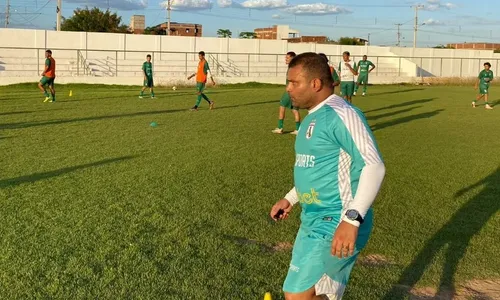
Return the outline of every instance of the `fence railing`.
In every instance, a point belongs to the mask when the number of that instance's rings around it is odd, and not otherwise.
[[[77,49],[52,49],[54,58],[58,61],[56,73],[60,76],[122,76],[137,77],[142,76],[141,66],[147,54],[152,55],[155,76],[187,76],[196,70],[198,59],[198,52],[136,51]],[[434,57],[413,57],[390,55],[370,55],[368,59],[378,67],[371,74],[378,76],[405,77],[475,77],[483,69],[484,62],[491,62],[494,73],[499,68],[499,58]],[[216,76],[247,77],[282,77],[286,73],[287,67],[284,62],[284,54],[222,53],[207,53],[212,70]],[[45,49],[39,48],[18,48],[0,47],[0,75],[15,76],[30,76],[39,75],[42,68]],[[326,54],[332,64],[336,69],[342,59],[342,55],[332,54]],[[352,54],[351,59],[357,64],[362,57]]]

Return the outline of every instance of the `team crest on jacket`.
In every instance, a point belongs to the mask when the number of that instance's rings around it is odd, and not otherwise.
[[[306,132],[306,138],[309,139],[312,137],[315,125],[315,120],[313,120],[309,125]]]

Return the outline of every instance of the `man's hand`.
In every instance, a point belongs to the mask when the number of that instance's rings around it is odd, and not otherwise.
[[[195,74],[190,75],[187,79],[188,80],[190,80],[193,76],[194,78]]]
[[[212,78],[211,80],[213,85],[215,86],[216,84],[214,80]]]
[[[289,214],[291,211],[293,206],[291,205],[289,201],[285,199],[280,199],[272,208],[270,213],[271,219],[272,217],[275,221],[280,220],[282,220],[288,218]],[[281,210],[279,209],[283,210],[283,214],[276,219],[275,217],[278,213]]]
[[[353,225],[346,222],[342,221],[336,230],[333,239],[332,243],[331,252],[333,256],[337,256],[339,258],[345,258],[353,255],[358,234],[359,228]]]
[[[478,85],[475,85],[474,88],[476,91],[478,89]]]

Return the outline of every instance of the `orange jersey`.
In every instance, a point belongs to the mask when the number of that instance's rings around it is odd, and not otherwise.
[[[207,81],[207,75],[210,69],[209,68],[208,62],[205,60],[200,60],[199,64],[198,65],[196,76],[196,80],[197,82],[206,83]]]
[[[56,65],[55,60],[51,57],[49,58],[47,58],[45,64],[46,67],[45,72],[45,77],[54,78],[55,78],[55,71]]]

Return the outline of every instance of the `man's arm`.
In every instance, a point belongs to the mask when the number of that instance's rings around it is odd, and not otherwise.
[[[355,62],[354,65],[354,69],[349,63],[348,66],[353,75],[356,75],[354,76],[358,75],[357,66]]]
[[[375,64],[374,64],[370,62],[371,68],[369,71],[370,74],[376,67]]]
[[[144,63],[143,64],[142,69],[143,71],[144,77],[146,80],[147,75],[146,71],[146,67]]]
[[[213,85],[215,85],[216,84],[213,78],[212,74],[210,70],[210,68],[207,62],[205,64],[205,70],[207,77],[210,77],[210,79]]]
[[[41,75],[44,76],[45,76],[45,75],[49,68],[51,64],[51,63],[50,59],[47,58],[45,62],[45,66],[44,70]]]

